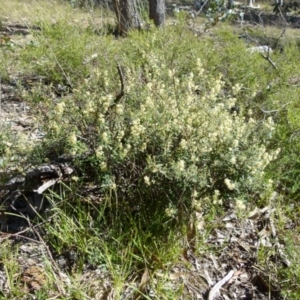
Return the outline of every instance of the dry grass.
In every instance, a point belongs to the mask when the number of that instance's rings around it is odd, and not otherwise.
[[[26,25],[44,22],[47,23],[55,23],[61,20],[67,20],[70,24],[74,23],[74,25],[79,24],[86,28],[90,24],[96,26],[105,24],[109,22],[112,23],[114,20],[114,16],[111,11],[104,7],[100,7],[93,10],[74,9],[71,5],[66,4],[66,1],[54,0],[25,0],[23,1],[15,0],[5,1],[0,7],[0,13],[2,21],[8,21]]]

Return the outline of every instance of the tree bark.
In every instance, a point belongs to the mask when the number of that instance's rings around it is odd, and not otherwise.
[[[137,10],[137,7],[136,0],[113,0],[113,5],[117,18],[117,30],[119,35],[123,36],[127,34],[130,29],[140,29],[141,27],[141,19]]]
[[[164,25],[165,19],[165,0],[149,0],[149,16],[151,20],[154,20],[154,24],[158,27]]]
[[[228,0],[227,7],[225,8],[230,9],[232,9],[234,4],[234,1],[232,0]]]
[[[255,2],[255,0],[248,0],[248,5],[249,7],[253,7]]]

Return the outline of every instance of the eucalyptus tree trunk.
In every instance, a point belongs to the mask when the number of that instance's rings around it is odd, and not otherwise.
[[[227,9],[232,9],[234,4],[234,1],[232,0],[228,0],[227,7]]]
[[[248,6],[250,7],[254,7],[255,0],[248,0]]]
[[[113,5],[115,13],[116,13],[117,21],[118,34],[123,36],[127,34],[130,29],[140,29],[141,27],[141,19],[138,12],[136,0],[113,0]]]
[[[165,19],[165,0],[149,0],[149,16],[151,20],[154,20],[154,24],[159,27],[160,26],[164,25]]]

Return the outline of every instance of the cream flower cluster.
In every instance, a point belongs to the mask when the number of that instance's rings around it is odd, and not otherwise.
[[[61,136],[60,126],[63,115],[66,119],[64,125],[69,144],[73,147],[78,147],[79,139],[92,149],[101,166],[101,170],[105,170],[112,158],[118,160],[118,166],[131,166],[132,170],[138,173],[144,186],[153,187],[158,178],[166,178],[193,185],[195,190],[212,189],[214,203],[221,203],[223,190],[215,188],[213,182],[221,182],[226,193],[238,192],[242,187],[255,188],[261,179],[268,164],[277,157],[280,150],[269,152],[262,141],[267,141],[276,126],[271,118],[259,123],[254,118],[250,109],[246,118],[241,114],[232,113],[231,108],[236,105],[238,96],[243,90],[243,85],[237,84],[230,88],[226,87],[222,76],[211,75],[200,58],[196,58],[194,68],[180,73],[176,66],[168,67],[164,57],[150,53],[142,53],[145,64],[140,70],[129,69],[125,70],[125,94],[120,102],[116,103],[112,112],[107,113],[115,100],[115,79],[106,71],[99,71],[95,77],[84,83],[82,88],[74,92],[76,99],[67,99],[56,105],[50,124],[51,130]],[[101,88],[95,88],[100,80]],[[191,198],[197,201],[196,197],[191,195]],[[66,113],[66,107],[71,110]]]
[[[154,136],[161,135],[164,139],[164,150],[167,155],[173,147],[174,134],[180,133],[181,137],[178,143],[178,151],[187,156],[188,162],[184,159],[174,160],[171,156],[169,162],[158,169],[167,171],[168,167],[172,166],[172,170],[181,173],[188,177],[196,172],[202,172],[197,166],[202,157],[210,153],[221,151],[220,156],[224,161],[215,161],[212,165],[228,164],[232,166],[231,171],[243,167],[250,177],[262,177],[263,169],[275,158],[278,153],[266,153],[264,146],[255,138],[250,141],[249,137],[257,132],[257,122],[253,119],[246,120],[244,117],[230,113],[230,108],[236,104],[236,97],[242,89],[241,85],[237,84],[233,86],[231,95],[224,96],[222,92],[224,85],[221,76],[217,78],[209,78],[199,58],[195,65],[197,73],[191,72],[184,76],[175,79],[176,73],[175,69],[165,70],[167,75],[172,81],[172,85],[167,87],[160,80],[161,75],[165,71],[160,66],[160,73],[152,72],[159,68],[152,65],[148,72],[152,74],[152,81],[146,84],[145,92],[153,96],[145,95],[142,112],[137,111],[136,117],[139,121],[138,125],[134,125],[133,136]],[[235,189],[235,183],[231,181],[230,176],[224,179],[224,183],[230,191]],[[263,125],[270,133],[274,128],[274,122],[269,118]],[[158,64],[159,59],[151,57],[151,64]],[[202,78],[210,84],[202,84],[198,81]],[[195,93],[195,89],[200,90],[199,94]],[[143,123],[149,125],[141,127]],[[192,166],[191,161],[197,164]],[[148,124],[150,117],[152,121]]]

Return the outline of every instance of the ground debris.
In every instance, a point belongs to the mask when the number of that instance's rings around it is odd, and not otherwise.
[[[197,244],[193,244],[193,247],[188,246],[183,252],[180,260],[171,267],[167,276],[165,270],[151,270],[146,267],[139,275],[129,276],[121,294],[121,299],[137,299],[137,291],[148,296],[150,300],[159,297],[156,293],[158,285],[174,291],[184,288],[183,295],[180,299],[196,299],[203,300],[230,299],[279,300],[284,299],[281,295],[280,283],[272,270],[267,268],[268,263],[261,265],[258,254],[262,247],[271,249],[277,253],[277,262],[289,267],[284,263],[283,248],[279,248],[278,241],[275,237],[276,233],[271,206],[261,209],[257,208],[248,214],[246,218],[240,218],[232,211],[228,211],[227,215],[222,219],[206,238],[205,245],[211,251],[197,249]],[[45,244],[37,242],[22,242],[19,248],[18,262],[21,266],[20,281],[26,286],[28,293],[33,293],[45,286],[45,261],[49,256]],[[112,276],[104,266],[91,266],[86,263],[79,277],[79,283],[84,289],[89,291],[85,299],[116,299],[116,295]],[[68,253],[53,258],[60,270],[60,277],[65,278],[62,284],[68,288],[72,281],[67,273],[71,268]],[[2,293],[7,293],[9,288],[5,274],[0,267],[0,285]],[[263,232],[271,226],[268,236]],[[202,231],[197,231],[196,236],[200,236]],[[271,258],[266,258],[266,262]]]
[[[74,172],[74,168],[70,165],[66,163],[57,163],[53,163],[45,164],[29,170],[24,177],[19,175],[13,178],[5,185],[0,186],[1,193],[0,194],[0,202],[1,206],[0,217],[0,221],[1,231],[8,232],[18,232],[29,226],[27,218],[32,219],[47,208],[47,200],[44,196],[43,193],[50,188],[55,188],[55,186],[59,185],[64,181],[68,179],[70,175]]]
[[[287,262],[282,247],[275,236],[276,232],[272,216],[273,211],[271,207],[266,207],[262,209],[257,208],[249,213],[248,217],[242,220],[236,216],[233,211],[228,211],[227,215],[217,227],[213,230],[206,240],[206,246],[212,249],[210,256],[200,255],[193,248],[186,249],[183,253],[182,258],[183,262],[189,262],[190,265],[189,269],[184,265],[173,267],[170,277],[176,290],[176,286],[175,282],[184,284],[186,291],[189,295],[193,295],[192,299],[267,299],[282,300],[280,285],[271,270],[267,269],[265,265],[261,266],[259,261],[258,254],[261,248],[266,248],[271,249],[277,253],[277,262],[287,267],[290,265]],[[266,230],[270,234],[265,234]],[[266,261],[271,258],[266,258]]]

